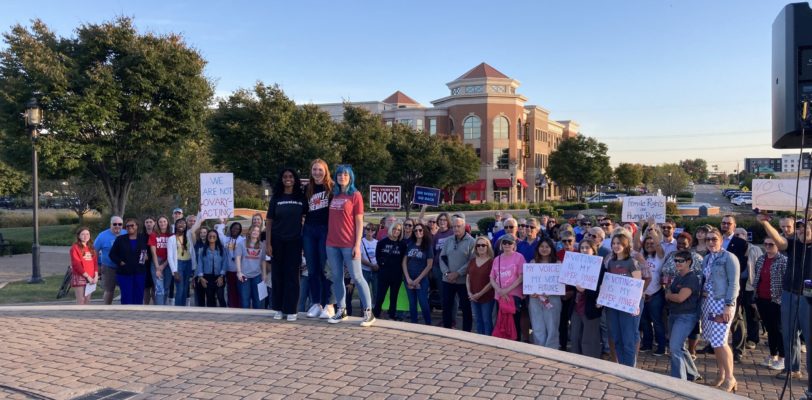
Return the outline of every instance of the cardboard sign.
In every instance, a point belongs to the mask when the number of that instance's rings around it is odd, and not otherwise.
[[[603,258],[602,257],[566,251],[559,278],[559,283],[575,286],[579,286],[585,289],[596,290]]]
[[[561,268],[561,264],[551,263],[527,263],[523,265],[523,294],[527,295],[532,294],[557,295],[565,295],[565,285],[559,282],[559,273]]]
[[[805,209],[807,202],[804,198],[808,192],[808,182],[806,178],[801,178],[799,183],[794,179],[753,179],[752,184],[753,188],[752,195],[753,202],[752,207],[762,210],[779,211],[792,211],[797,210],[801,211]]]
[[[415,186],[413,198],[412,203],[418,205],[439,206],[440,202],[440,196],[441,190],[436,188],[425,187],[419,186]]]
[[[231,218],[234,214],[234,194],[233,173],[202,173],[200,176],[200,199],[201,215],[203,219]]]
[[[642,296],[644,283],[643,279],[637,279],[621,275],[609,273],[605,273],[597,301],[597,304],[632,314],[639,314],[639,307]]]
[[[656,223],[664,223],[666,218],[666,198],[663,196],[628,196],[623,198],[622,215],[622,222],[637,222],[641,220],[646,220],[653,217]]]
[[[370,208],[377,209],[401,209],[401,186],[370,185]]]

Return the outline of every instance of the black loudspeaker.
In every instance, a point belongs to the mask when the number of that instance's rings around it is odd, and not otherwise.
[[[800,148],[802,128],[801,116],[802,100],[807,99],[812,104],[812,9],[808,3],[794,3],[785,6],[775,19],[772,28],[772,134],[773,148],[779,149],[792,148]],[[804,148],[812,147],[812,135],[804,140]],[[812,134],[812,130],[807,124],[808,134]]]

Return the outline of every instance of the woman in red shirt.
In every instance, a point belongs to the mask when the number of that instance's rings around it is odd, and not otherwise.
[[[85,295],[86,285],[90,284],[95,285],[98,281],[99,277],[95,250],[94,250],[89,228],[83,226],[77,230],[76,235],[77,240],[71,247],[70,252],[72,275],[71,285],[74,289],[78,305],[89,304],[91,294]]]

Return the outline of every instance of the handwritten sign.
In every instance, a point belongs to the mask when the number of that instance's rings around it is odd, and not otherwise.
[[[565,295],[565,285],[559,283],[559,272],[562,264],[546,263],[526,263],[523,267],[523,293],[526,295],[533,294],[556,295]]]
[[[639,314],[639,307],[642,296],[644,281],[641,279],[637,279],[618,274],[606,273],[603,280],[597,302],[597,304],[632,314]]]
[[[440,202],[440,189],[420,186],[415,186],[413,198],[412,203],[419,205],[438,206]]]
[[[752,186],[753,187],[752,198],[753,202],[752,207],[762,210],[785,211],[803,210],[808,202],[804,200],[808,191],[808,184],[807,180],[802,178],[796,185],[796,179],[753,179]]]
[[[233,173],[202,173],[200,176],[200,183],[201,215],[203,219],[226,218],[233,217],[234,211],[234,194]]]
[[[622,222],[635,222],[653,217],[657,223],[664,223],[666,218],[666,198],[663,196],[629,196],[623,197],[622,216]]]
[[[603,258],[602,257],[566,251],[559,278],[560,283],[580,287],[591,290],[596,290]]]
[[[370,208],[377,209],[401,209],[401,186],[370,185]]]

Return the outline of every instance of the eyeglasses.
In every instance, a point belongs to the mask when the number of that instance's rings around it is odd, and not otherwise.
[[[674,259],[675,263],[683,263],[687,261],[686,259],[676,258]]]
[[[506,229],[514,229],[517,227],[512,225],[511,225],[507,225],[503,227]]]
[[[517,226],[520,228],[526,228],[527,226],[528,225],[520,224]]]
[[[423,233],[423,229],[419,228],[417,229],[415,229],[414,232],[417,233]]]
[[[373,228],[363,228],[367,231],[372,231],[375,229]]]
[[[773,243],[764,243],[764,246],[767,247],[774,247],[777,245]]]
[[[430,225],[436,224],[436,222],[432,220],[428,221],[428,224],[432,224]]]
[[[563,242],[561,243],[571,243],[575,240],[571,239],[566,239],[561,241]]]
[[[501,243],[502,246],[507,245],[513,245],[514,243],[513,241],[509,241],[503,240]]]
[[[533,230],[537,229],[537,227],[530,225],[529,225],[526,227],[532,230]]]
[[[669,226],[662,226],[661,229],[666,230],[670,230],[674,228],[670,226]]]
[[[607,227],[613,225],[610,223],[601,223],[600,225],[603,227]]]
[[[113,223],[110,225],[115,226],[123,226],[123,223]]]
[[[593,224],[590,222],[583,222],[582,225],[585,226],[590,226]]]
[[[476,244],[475,247],[480,248],[484,248],[488,247],[488,245],[486,244],[479,243],[481,244]]]
[[[405,224],[402,226],[410,228],[414,226],[411,224]]]

